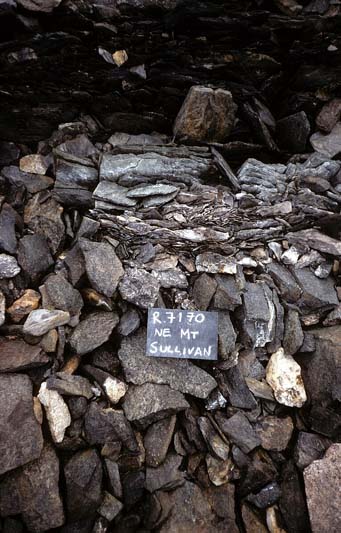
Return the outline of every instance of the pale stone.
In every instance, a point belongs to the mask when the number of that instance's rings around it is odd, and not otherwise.
[[[29,173],[40,174],[45,175],[48,168],[48,164],[45,159],[45,157],[40,154],[31,154],[21,158],[19,162],[19,167],[21,171]]]
[[[126,51],[124,50],[117,50],[116,52],[112,54],[113,59],[116,65],[119,67],[125,63],[128,59],[128,55]]]
[[[47,418],[51,434],[52,437],[55,443],[59,443],[63,441],[66,429],[71,423],[71,416],[67,405],[59,393],[53,390],[47,389],[47,385],[44,381],[41,385],[38,397],[45,408]]]
[[[5,297],[1,290],[0,292],[0,326],[2,326],[4,324],[5,320],[5,306],[6,302],[5,301]]]
[[[7,310],[7,312],[10,316],[13,322],[17,323],[18,322],[32,311],[38,308],[40,299],[40,295],[38,292],[31,289],[27,289],[24,294],[11,305]]]
[[[273,389],[276,400],[282,404],[291,407],[301,407],[307,399],[303,381],[301,375],[301,368],[291,355],[285,354],[283,348],[279,348],[276,352],[272,354],[266,369],[266,380]]]
[[[70,314],[67,312],[56,310],[38,309],[30,313],[23,327],[24,333],[29,334],[35,336],[42,336],[50,330],[68,323],[70,319]]]
[[[114,377],[109,377],[105,379],[103,385],[104,389],[110,401],[115,404],[119,402],[119,401],[126,393],[128,388],[126,384]]]

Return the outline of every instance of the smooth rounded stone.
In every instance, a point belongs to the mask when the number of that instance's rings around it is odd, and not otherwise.
[[[25,370],[45,365],[51,361],[43,350],[41,346],[28,344],[22,340],[18,339],[1,339],[0,344],[0,372],[12,372]]]
[[[217,288],[217,284],[214,278],[209,276],[205,273],[203,273],[195,280],[192,291],[192,296],[196,305],[199,310],[206,311],[208,308]]]
[[[61,443],[64,438],[66,428],[71,424],[71,416],[67,405],[61,396],[57,391],[48,389],[46,381],[41,384],[38,397],[43,406],[44,406],[48,422],[52,438],[55,443]]]
[[[58,310],[38,309],[31,312],[25,322],[23,328],[23,333],[35,336],[41,336],[53,329],[59,326],[64,325],[68,323],[70,319],[70,314],[67,312]]]
[[[124,270],[120,261],[115,252],[113,246],[108,243],[103,242],[101,243],[94,242],[84,239],[80,239],[80,245],[84,256],[87,275],[92,286],[95,289],[100,293],[110,298],[114,293],[120,281],[124,274]]]
[[[123,339],[120,348],[118,352],[118,356],[121,362],[126,380],[136,385],[141,385],[149,383],[162,384],[169,385],[172,389],[201,398],[206,398],[217,385],[216,380],[207,372],[187,360],[179,359],[149,357],[145,355],[146,337],[146,331],[141,328],[135,335]]]
[[[98,509],[98,513],[103,517],[111,523],[123,508],[123,504],[117,499],[107,491],[104,491],[103,501]]]
[[[43,307],[52,308],[69,312],[70,316],[78,318],[79,315],[83,306],[83,300],[79,291],[73,288],[73,287],[65,278],[61,273],[50,275],[46,280],[43,286],[39,287],[43,297],[43,301],[42,303]]]
[[[123,299],[144,309],[145,309],[155,306],[159,293],[160,285],[158,281],[154,276],[143,269],[133,268],[129,269],[126,269],[125,274],[119,285],[119,291]]]
[[[302,152],[305,150],[307,141],[311,130],[309,121],[305,112],[301,111],[277,121],[276,128],[276,133],[278,137],[279,143],[282,147],[294,152]]]
[[[205,142],[224,142],[227,138],[233,128],[237,107],[233,100],[231,92],[221,89],[214,89],[202,86],[192,86],[188,93],[176,118],[173,129],[174,135],[179,139],[194,142],[198,141]]]
[[[337,122],[330,132],[331,133],[326,134],[319,132],[314,133],[310,138],[310,142],[313,148],[318,152],[328,157],[332,158],[341,152],[341,122]]]
[[[298,352],[303,343],[304,339],[304,334],[301,325],[299,317],[299,313],[295,310],[289,308],[285,323],[285,329],[284,333],[283,346],[285,353],[289,355],[293,355]]]
[[[165,458],[172,439],[176,422],[176,415],[161,420],[149,426],[144,438],[144,446],[146,453],[146,465],[152,467],[157,467],[163,462]]]
[[[15,258],[9,255],[5,254],[0,254],[0,279],[7,279],[15,277],[20,271],[21,270]]]
[[[49,13],[60,4],[62,0],[17,0],[17,3],[24,8],[30,11]]]
[[[15,323],[19,322],[32,311],[38,308],[41,296],[38,292],[31,289],[27,289],[21,297],[14,301],[12,305],[6,310],[11,319]]]
[[[93,449],[89,449],[80,451],[74,454],[65,465],[64,470],[66,489],[66,503],[69,519],[74,521],[90,517],[94,517],[97,509],[100,505],[102,500],[102,482],[103,472],[100,458],[97,452]]]
[[[139,328],[140,324],[140,314],[134,309],[132,308],[127,311],[121,316],[119,325],[117,329],[118,333],[123,336],[127,336],[134,332]]]
[[[334,98],[324,105],[319,113],[316,118],[316,124],[319,129],[325,133],[330,133],[333,128],[340,119],[341,117],[341,98]]]
[[[135,424],[138,428],[143,429],[147,428],[150,424],[183,410],[187,409],[189,406],[183,394],[170,388],[168,385],[161,385],[150,383],[146,383],[139,386],[133,386],[129,387],[128,391],[124,398],[123,409],[127,419]]]
[[[291,417],[280,418],[275,416],[270,415],[263,418],[257,422],[255,428],[261,442],[261,446],[265,449],[271,451],[278,451],[276,452],[284,451],[287,447],[292,436],[294,426]]]
[[[20,170],[24,172],[38,174],[45,175],[49,165],[46,159],[43,155],[39,154],[31,154],[21,158],[19,161],[19,166]]]
[[[109,338],[113,330],[119,322],[119,318],[116,313],[104,312],[97,312],[89,315],[76,326],[69,340],[72,349],[79,355],[83,355],[92,351],[106,342]]]
[[[314,461],[304,471],[304,481],[310,520],[313,533],[318,533],[325,532],[336,533],[340,530],[341,516],[341,494],[340,490],[341,468],[341,444],[335,444],[331,445],[322,459]]]
[[[279,348],[276,352],[272,354],[266,369],[266,380],[273,389],[276,400],[280,403],[289,407],[302,407],[307,398],[301,374],[301,368],[291,355],[285,354],[283,348]]]
[[[5,316],[6,302],[5,297],[2,291],[0,291],[0,325],[1,327],[4,323],[5,321]]]
[[[263,487],[257,494],[252,493],[247,496],[247,501],[251,503],[257,507],[257,508],[262,509],[266,508],[272,505],[277,502],[281,494],[280,488],[277,482],[275,481]]]
[[[0,443],[0,476],[4,473],[17,468],[36,459],[40,456],[44,442],[41,427],[35,416],[33,405],[32,384],[28,376],[17,374],[10,374],[6,375],[0,374],[0,432],[1,436]]]

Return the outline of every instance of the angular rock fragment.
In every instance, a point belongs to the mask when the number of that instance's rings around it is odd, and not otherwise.
[[[128,197],[129,188],[120,186],[116,183],[108,181],[100,181],[94,192],[93,196],[95,200],[97,200],[118,206],[125,207],[133,207],[137,204],[137,200],[132,197]]]
[[[0,427],[1,438],[0,443],[0,475],[32,461],[40,456],[43,446],[43,438],[40,426],[34,415],[33,407],[32,386],[30,379],[24,375],[13,374],[11,375],[0,375],[0,404],[1,408]]]
[[[283,343],[283,347],[286,354],[290,355],[294,355],[299,350],[303,343],[304,339],[304,334],[301,325],[298,312],[292,309],[289,309],[286,319]]]
[[[280,145],[287,149],[296,153],[299,152],[304,152],[310,131],[310,124],[305,112],[301,111],[299,112],[284,118],[278,121],[276,127],[276,133],[277,133]]]
[[[213,425],[207,417],[198,417],[198,425],[209,450],[214,457],[220,460],[226,461],[229,457],[230,447],[228,443],[224,441],[222,437],[214,427]]]
[[[301,369],[291,355],[285,354],[283,348],[279,348],[271,357],[266,369],[266,380],[272,388],[276,399],[280,403],[292,407],[301,407],[307,399],[303,381],[301,375]]]
[[[49,13],[61,3],[61,0],[25,0],[17,0],[19,5],[30,11],[37,12]]]
[[[323,458],[315,461],[308,466],[304,471],[304,481],[311,526],[314,533],[322,531],[338,531],[341,517],[340,513],[341,505],[341,497],[339,489],[339,482],[341,474],[341,444],[333,444],[328,450]]]
[[[50,330],[68,323],[70,319],[70,314],[64,311],[56,310],[51,311],[47,309],[38,309],[31,312],[25,322],[23,329],[24,333],[29,334],[35,336],[42,336]]]
[[[217,287],[216,281],[211,277],[204,273],[195,280],[193,287],[193,298],[196,304],[198,309],[205,311],[207,310]]]
[[[237,270],[237,262],[234,260],[216,253],[204,252],[206,253],[199,254],[196,258],[196,268],[198,272],[204,272],[214,274],[236,274]]]
[[[251,425],[246,416],[241,413],[237,413],[229,418],[221,416],[217,419],[220,427],[224,434],[226,434],[233,443],[240,447],[240,448],[244,453],[248,453],[261,444],[261,441],[256,432]]]
[[[290,458],[283,466],[281,474],[281,492],[279,502],[279,507],[283,517],[285,525],[288,531],[305,531],[310,529],[309,520],[304,492],[299,474],[292,460]]]
[[[123,299],[144,309],[154,306],[158,297],[160,285],[156,277],[146,271],[147,270],[134,268],[132,269],[126,269],[125,274],[119,285],[119,290]]]
[[[238,306],[242,304],[240,289],[239,288],[235,278],[232,276],[228,276],[218,275],[214,277],[217,284],[217,289],[214,296],[213,305],[215,309],[228,310],[232,311]]]
[[[17,215],[14,209],[8,204],[4,204],[0,212],[0,251],[10,254],[14,254],[17,249],[17,240],[15,231],[16,219]]]
[[[5,316],[6,302],[4,294],[0,290],[0,326],[2,326],[4,324],[5,320]]]
[[[79,355],[83,355],[92,351],[106,342],[109,338],[113,330],[119,321],[119,317],[115,313],[103,312],[96,312],[89,315],[83,320],[79,324],[74,330],[69,340],[72,349]]]
[[[245,529],[249,533],[268,533],[269,530],[267,528],[263,523],[261,519],[251,507],[244,503],[242,506],[242,517]]]
[[[31,173],[40,174],[44,175],[46,172],[49,166],[45,158],[40,154],[31,154],[21,158],[19,161],[19,167],[21,171]]]
[[[74,521],[94,516],[98,507],[100,506],[102,497],[102,467],[100,459],[96,451],[90,448],[89,450],[81,451],[74,454],[64,467],[64,471],[66,486],[66,501],[68,516]]]
[[[120,280],[124,276],[124,271],[121,263],[116,254],[114,249],[110,244],[93,242],[85,239],[81,239],[80,244],[85,260],[86,271],[90,282],[95,289],[100,293],[110,297],[114,294]]]
[[[201,398],[206,398],[209,394],[217,385],[215,379],[205,371],[186,360],[182,360],[150,357],[145,356],[146,334],[145,330],[140,330],[137,334],[123,340],[118,355],[123,367],[124,373],[127,381],[139,385],[153,383],[169,385],[172,389]]]
[[[50,361],[49,357],[44,352],[41,346],[37,345],[31,345],[19,339],[11,340],[3,339],[0,343],[0,372],[13,372],[25,370],[45,365]]]
[[[295,279],[289,271],[282,265],[275,262],[267,264],[266,269],[267,271],[273,279],[279,290],[282,297],[286,302],[291,303],[295,303],[300,297],[302,291],[300,287]]]
[[[26,235],[20,239],[18,250],[18,262],[23,271],[33,284],[36,284],[39,280],[42,274],[46,272],[53,264],[53,260],[46,239],[40,235]]]
[[[3,279],[7,279],[15,277],[20,271],[21,270],[15,258],[9,255],[5,254],[0,254],[0,280]]]
[[[139,314],[135,309],[131,308],[121,316],[119,324],[117,328],[118,333],[123,336],[128,336],[133,333],[137,330],[140,324],[140,318]]]
[[[314,149],[315,150],[320,153],[331,158],[335,156],[340,153],[341,131],[341,122],[337,122],[328,134],[326,134],[319,132],[314,133],[310,138],[310,142]]]
[[[144,445],[146,452],[146,464],[150,467],[157,467],[163,462],[165,458],[172,439],[176,421],[176,416],[174,415],[170,417],[160,420],[149,426],[144,439]]]
[[[86,398],[91,399],[94,394],[90,383],[87,379],[81,376],[68,374],[65,372],[57,372],[49,377],[46,382],[47,389],[53,391],[57,391],[60,395],[71,396],[81,396]]]
[[[13,302],[13,303],[7,310],[7,312],[10,316],[13,322],[19,322],[33,310],[37,309],[41,297],[39,293],[31,289],[27,289],[21,297]]]
[[[153,468],[149,467],[146,468],[145,488],[151,493],[157,490],[172,490],[185,482],[184,474],[179,468],[182,462],[182,457],[174,453],[169,453],[161,465]]]
[[[319,435],[312,433],[308,433],[304,431],[300,431],[298,435],[297,441],[295,446],[294,455],[295,462],[297,466],[300,470],[304,470],[307,467],[314,461],[321,458],[325,451],[328,446],[328,439]]]
[[[232,94],[228,91],[221,89],[214,90],[210,88],[201,86],[193,86],[189,91],[183,104],[176,118],[173,130],[175,136],[179,139],[194,142],[200,141],[213,142],[221,142],[225,141],[231,131],[234,124],[235,115],[237,107],[233,101]]]
[[[55,254],[59,251],[64,241],[65,235],[65,227],[62,217],[63,211],[63,207],[52,198],[46,198],[45,192],[36,194],[26,205],[24,212],[24,221],[31,231],[45,237],[52,253]]]
[[[46,381],[41,385],[38,397],[40,402],[44,405],[49,426],[54,442],[59,443],[63,441],[66,429],[71,423],[71,416],[67,405],[61,396],[57,391],[48,389]]]
[[[123,408],[126,416],[129,421],[134,422],[136,426],[142,429],[147,427],[152,423],[176,413],[189,407],[189,406],[183,394],[170,388],[168,385],[161,385],[148,383],[138,386],[131,386],[124,398]]]
[[[258,493],[248,495],[247,500],[258,508],[263,509],[272,505],[277,502],[281,494],[280,488],[276,481],[275,481],[263,487]]]
[[[247,282],[243,296],[244,308],[244,335],[253,347],[263,347],[274,339],[275,332],[276,311],[272,299],[272,294],[266,283],[251,283]]]
[[[83,301],[80,292],[72,287],[72,286],[61,273],[51,275],[47,278],[44,284],[40,289],[43,294],[43,307],[50,308],[50,307],[70,313],[71,320],[74,316],[77,320],[83,306]]]
[[[319,113],[316,118],[316,125],[322,132],[326,133],[330,133],[341,117],[341,98],[334,98],[324,105]]]
[[[286,238],[291,242],[304,245],[307,245],[311,248],[320,252],[332,255],[339,256],[341,253],[341,245],[340,241],[329,236],[324,234],[318,230],[310,228],[311,229],[307,229],[287,234]]]
[[[130,450],[133,452],[137,452],[137,443],[132,429],[122,410],[115,410],[111,408],[102,409],[97,403],[91,403],[85,417],[85,422],[84,426],[86,439],[90,445],[99,444],[104,444],[110,442],[120,442]]]
[[[122,509],[124,505],[112,495],[105,490],[102,502],[98,510],[98,513],[105,518],[108,522],[112,522]]]
[[[24,186],[27,191],[32,194],[45,190],[52,186],[54,182],[52,178],[38,174],[32,174],[20,171],[19,167],[13,166],[9,166],[2,169],[1,173],[9,183],[13,185],[18,188]]]
[[[270,451],[282,451],[286,449],[293,433],[294,427],[291,417],[280,418],[275,416],[266,416],[258,421],[255,427],[257,433],[260,439],[263,448]]]

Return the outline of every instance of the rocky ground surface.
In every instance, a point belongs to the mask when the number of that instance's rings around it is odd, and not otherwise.
[[[6,29],[1,45],[0,166],[0,531],[4,533],[59,531],[63,533],[148,532],[336,533],[340,530],[341,428],[341,285],[340,281],[341,113],[338,67],[328,68],[338,57],[340,6],[336,1],[297,1],[201,3],[153,0],[104,2],[6,0],[0,3],[0,23]],[[217,362],[150,358],[145,355],[147,309],[154,307],[219,312]],[[296,68],[291,84],[285,77]]]

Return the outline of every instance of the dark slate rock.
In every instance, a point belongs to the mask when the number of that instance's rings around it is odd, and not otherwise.
[[[289,309],[286,317],[285,324],[285,329],[284,333],[283,346],[285,353],[289,355],[293,355],[298,352],[303,343],[304,339],[304,334],[301,325],[299,317],[299,313],[295,310]]]
[[[59,394],[69,396],[83,396],[89,400],[93,395],[92,387],[89,381],[85,378],[81,376],[69,374],[65,372],[58,372],[48,378],[46,382],[48,390],[56,390]]]
[[[95,450],[91,449],[79,452],[72,456],[65,466],[64,471],[66,487],[66,503],[69,519],[72,521],[94,516],[101,502],[102,496],[102,466],[99,456]]]
[[[292,460],[288,460],[283,466],[281,474],[281,493],[279,501],[279,507],[283,516],[285,525],[289,533],[295,533],[299,531],[309,531],[310,527],[305,497],[300,478]]]
[[[209,374],[189,361],[173,359],[149,357],[145,356],[146,336],[145,330],[141,329],[137,334],[123,340],[118,355],[124,370],[125,376],[127,381],[139,385],[150,383],[166,384],[175,390],[201,398],[206,398],[209,394],[217,385],[213,377]]]
[[[328,450],[323,458],[312,463],[304,470],[304,481],[311,526],[314,532],[326,531],[335,532],[339,531],[341,516],[341,495],[340,490],[341,464],[341,444],[334,443]]]
[[[213,425],[210,420],[206,417],[202,416],[197,418],[197,422],[205,442],[212,457],[212,461],[219,465],[220,459],[224,465],[222,469],[224,471],[223,476],[226,475],[225,466],[227,461],[229,457],[230,447],[228,443],[223,439],[221,435]],[[220,482],[219,475],[220,477],[219,467],[218,468],[216,474]]]
[[[46,198],[46,194],[43,192],[37,194],[26,204],[24,214],[24,222],[31,231],[36,234],[39,234],[45,237],[52,253],[55,254],[62,249],[65,236],[65,228],[62,216],[63,212],[63,207],[54,199],[50,197]]]
[[[10,254],[14,254],[17,249],[17,240],[15,232],[15,227],[17,214],[11,206],[7,204],[4,204],[1,210],[0,215],[0,251],[6,252]]]
[[[88,441],[90,445],[99,444],[103,444],[114,441],[120,442],[132,452],[136,452],[138,449],[134,433],[123,411],[110,408],[103,408],[96,403],[91,403],[85,418],[84,427],[86,440]]]
[[[0,421],[0,474],[7,472],[36,459],[40,456],[43,446],[43,438],[40,426],[35,417],[33,409],[32,384],[29,378],[24,375],[13,374],[11,375],[0,375],[0,408],[1,412]]]
[[[19,242],[18,253],[18,262],[23,271],[33,284],[37,284],[43,274],[53,265],[53,260],[46,239],[41,235],[35,234],[37,235],[28,235],[21,238]]]
[[[202,273],[195,281],[193,287],[193,298],[196,305],[199,310],[206,311],[208,308],[217,287],[216,281],[211,277],[205,273]]]
[[[10,164],[18,159],[20,155],[20,148],[13,143],[14,142],[0,141],[0,167],[2,167]],[[11,5],[15,5],[14,1],[9,0],[8,4]]]
[[[310,124],[305,112],[301,111],[299,112],[284,118],[278,121],[276,127],[276,132],[278,136],[279,144],[283,147],[295,153],[300,152],[304,152],[310,131]]]
[[[150,467],[157,467],[163,462],[165,458],[172,439],[176,421],[176,415],[161,420],[149,426],[144,438],[144,446],[146,453],[146,464]]]
[[[241,479],[239,489],[242,496],[246,495],[252,492],[256,493],[266,485],[274,481],[278,474],[277,470],[269,455],[262,450],[256,450],[252,455],[252,459],[246,466],[247,468],[245,477]]]
[[[335,407],[325,407],[322,405],[317,404],[313,404],[309,414],[309,418],[311,430],[321,434],[322,435],[335,439],[341,439],[341,415],[337,411]]]
[[[330,443],[326,438],[316,434],[310,433],[304,431],[300,431],[297,440],[294,451],[294,456],[295,462],[297,466],[300,470],[304,470],[307,467],[314,461],[322,457],[326,449]]]
[[[31,345],[21,340],[17,339],[9,340],[3,339],[0,343],[0,372],[12,372],[19,371],[41,366],[49,363],[50,359],[39,345]]]
[[[80,245],[84,256],[87,275],[92,286],[95,289],[100,293],[110,297],[114,294],[120,280],[124,276],[124,271],[121,262],[117,256],[112,245],[104,242],[100,243],[90,241],[85,239],[80,239]]]
[[[107,476],[110,489],[116,498],[121,499],[123,494],[119,468],[118,463],[108,458],[105,461],[105,468]]]
[[[67,399],[66,400],[71,416],[73,420],[76,420],[83,417],[85,414],[88,408],[88,403],[85,397],[79,396],[81,397],[71,397]]]
[[[74,288],[65,278],[61,273],[53,274],[47,278],[43,286],[44,291],[43,294],[43,307],[47,308],[52,307],[61,310],[69,312],[71,317],[78,316],[83,306],[83,301],[80,292]]]
[[[302,291],[295,279],[289,271],[284,266],[273,261],[266,266],[266,270],[270,275],[278,288],[282,297],[286,302],[291,303],[295,303],[300,297]]]
[[[69,340],[71,347],[77,354],[82,355],[92,351],[106,342],[109,338],[113,330],[120,320],[116,313],[102,312],[97,312],[89,315],[83,320],[79,324],[74,330]]]
[[[57,158],[56,165],[56,179],[54,189],[55,194],[61,201],[67,205],[82,206],[88,206],[91,201],[92,196],[91,192],[97,184],[98,180],[98,173],[89,159],[76,157],[70,154],[59,152],[60,157]]]
[[[213,307],[216,309],[233,311],[236,307],[242,304],[241,293],[239,288],[235,277],[231,275],[216,275],[215,279],[217,283],[217,289],[215,293],[213,303]]]
[[[272,505],[276,503],[280,496],[281,492],[278,483],[275,481],[263,487],[258,493],[248,495],[247,500],[258,508],[263,509]]]
[[[230,318],[230,313],[227,311],[220,311],[218,317],[218,349],[219,357],[231,366],[235,365],[237,361],[236,361],[235,357],[231,356],[234,351],[236,347],[237,334],[234,328]]]
[[[176,391],[165,385],[161,385],[150,383],[146,383],[140,386],[130,386],[124,399],[123,408],[126,416],[129,421],[134,422],[137,427],[143,429],[147,427],[152,423],[190,407],[182,393]]]
[[[171,490],[183,484],[185,480],[184,473],[179,469],[182,462],[182,457],[174,453],[169,453],[162,464],[157,467],[147,467],[146,471],[145,488],[150,492],[154,492],[157,490]]]
[[[268,286],[264,283],[254,283],[246,282],[245,291],[243,295],[243,315],[244,319],[243,328],[243,334],[246,343],[252,347],[263,347],[269,342],[273,340],[275,332],[274,328],[275,324],[274,317],[275,310],[272,300],[272,293]]]
[[[333,279],[329,277],[325,279],[321,279],[315,276],[313,272],[308,268],[303,268],[295,270],[295,276],[302,290],[302,295],[299,304],[303,309],[309,310],[324,307],[332,307],[338,305],[339,302],[335,288]]]
[[[140,315],[135,309],[131,308],[126,311],[120,318],[120,322],[117,328],[118,333],[123,336],[128,336],[133,333],[139,328],[140,324]]]
[[[271,416],[266,416],[257,421],[255,428],[260,439],[263,448],[270,451],[282,451],[286,449],[291,438],[294,428],[292,420],[290,417],[281,418],[269,415]]]
[[[107,522],[112,522],[117,515],[119,514],[123,507],[123,504],[113,496],[113,495],[106,491],[104,493],[102,503],[98,511],[99,515],[101,515],[105,519],[104,523],[106,527]],[[96,531],[96,524],[94,527],[94,531]],[[103,530],[99,527],[99,531]]]
[[[229,418],[219,413],[216,416],[218,423],[223,433],[227,435],[232,442],[239,446],[244,453],[248,453],[261,444],[261,440],[260,439],[247,418],[243,413],[237,413]]]
[[[33,174],[21,171],[18,167],[14,166],[10,166],[2,169],[1,174],[9,183],[18,188],[22,186],[26,188],[29,193],[34,194],[41,191],[45,190],[53,185],[54,181],[52,178],[43,175],[37,174]]]
[[[242,374],[238,366],[234,366],[223,373],[219,372],[216,376],[219,388],[224,397],[228,398],[232,406],[244,409],[253,409],[257,407],[257,402],[250,391]]]
[[[136,505],[140,501],[144,494],[145,490],[145,474],[142,470],[137,472],[130,472],[125,475],[122,480],[123,493],[123,497],[125,505],[128,509]]]

